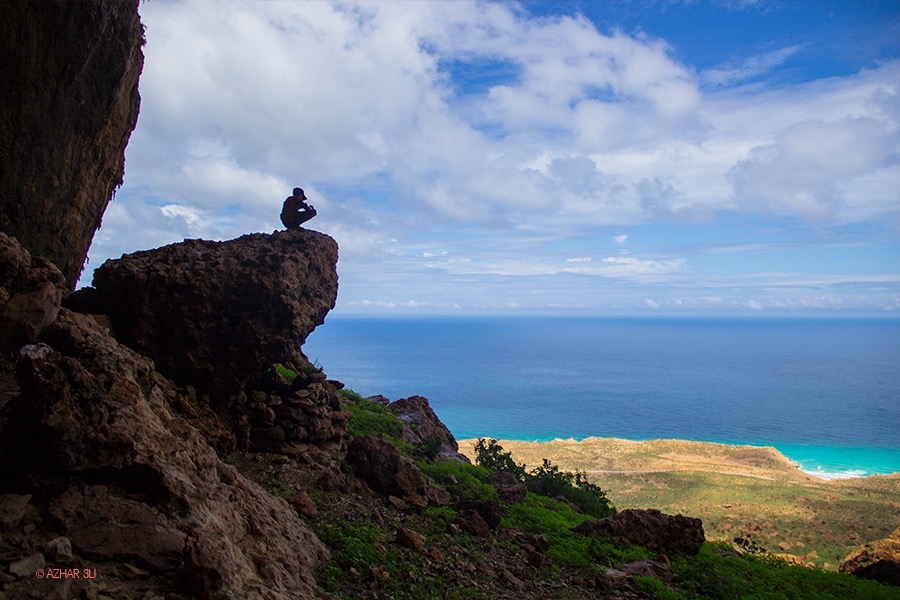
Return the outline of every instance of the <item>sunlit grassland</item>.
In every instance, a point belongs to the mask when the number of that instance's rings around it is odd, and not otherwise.
[[[583,470],[602,487],[617,508],[655,508],[672,514],[679,513],[702,518],[708,539],[731,541],[738,537],[751,540],[755,546],[773,554],[791,555],[806,563],[830,570],[836,569],[847,554],[861,544],[885,537],[900,524],[900,475],[829,481],[806,475],[774,449],[672,440],[637,441],[591,438],[584,441],[560,440],[544,443],[501,440],[504,448],[512,453],[514,459],[532,468],[546,457],[564,469]],[[473,440],[460,443],[463,452],[471,455]]]

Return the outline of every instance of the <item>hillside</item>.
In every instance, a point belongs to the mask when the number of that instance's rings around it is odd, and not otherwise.
[[[887,537],[900,521],[900,474],[827,481],[805,474],[793,463],[773,448],[742,446],[675,440],[632,441],[607,438],[588,438],[582,441],[558,440],[543,443],[504,440],[500,442],[519,461],[533,468],[546,458],[566,469],[584,471],[604,488],[618,508],[656,507],[665,512],[689,514],[702,518],[708,538],[732,542],[737,537],[767,552],[782,555],[797,562],[836,571],[844,557],[861,544]],[[475,440],[460,441],[462,453],[472,456]]]

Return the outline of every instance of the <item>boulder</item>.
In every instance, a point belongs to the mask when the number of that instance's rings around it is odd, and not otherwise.
[[[351,441],[347,448],[347,460],[354,468],[355,474],[366,482],[371,489],[382,494],[394,496],[417,503],[423,500],[427,485],[425,476],[414,463],[400,454],[399,450],[389,443],[380,439],[369,436],[362,436]]]
[[[473,509],[467,509],[460,513],[453,523],[461,530],[474,536],[479,537],[484,537],[488,535],[490,531],[489,525],[479,513]]]
[[[301,230],[247,235],[225,242],[189,240],[149,251],[138,252],[105,262],[94,273],[93,288],[75,293],[69,304],[81,311],[110,315],[118,341],[155,361],[158,371],[179,383],[193,385],[200,394],[210,394],[217,410],[224,398],[240,392],[251,378],[273,364],[287,361],[298,364],[308,363],[300,348],[308,336],[335,305],[338,287],[336,242],[328,236],[314,231]]]
[[[64,276],[54,265],[45,259],[33,256],[13,237],[0,232],[0,353],[14,352],[26,344],[36,342],[50,323],[56,318],[66,289]]]
[[[676,553],[695,555],[699,552],[705,538],[701,519],[679,515],[671,516],[654,509],[626,509],[604,519],[586,521],[572,528],[576,532],[588,536],[609,537],[665,554]]]
[[[511,473],[507,471],[498,471],[492,474],[491,479],[492,485],[496,491],[500,500],[507,503],[521,503],[525,501],[527,490],[526,486],[521,482]]]
[[[468,463],[469,459],[458,452],[458,444],[451,432],[440,420],[434,412],[426,398],[416,395],[390,403],[387,408],[405,424],[401,436],[403,440],[417,447],[427,446],[433,444],[437,447],[436,458],[462,461]]]
[[[896,528],[887,538],[868,543],[856,549],[845,558],[840,567],[840,571],[852,574],[865,579],[872,579],[885,583],[900,586],[900,528]]]
[[[6,478],[41,486],[38,490],[59,526],[57,534],[69,538],[79,555],[133,561],[154,572],[165,572],[185,583],[196,597],[221,598],[263,597],[272,599],[315,598],[317,593],[312,570],[327,550],[284,500],[277,498],[240,475],[235,468],[222,462],[197,430],[171,410],[166,399],[173,385],[154,371],[152,361],[115,342],[87,316],[63,309],[46,334],[47,344],[25,346],[20,353],[16,372],[22,394],[6,404],[0,463],[15,467],[3,473]]]

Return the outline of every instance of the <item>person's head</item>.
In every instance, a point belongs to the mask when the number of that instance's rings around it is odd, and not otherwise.
[[[305,199],[305,194],[302,188],[296,187],[293,190],[293,196]]]

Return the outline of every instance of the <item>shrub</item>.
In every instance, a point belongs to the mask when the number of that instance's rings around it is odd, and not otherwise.
[[[429,461],[434,461],[439,456],[443,443],[442,439],[437,436],[431,436],[422,441],[418,448],[422,455]]]
[[[526,475],[526,470],[524,464],[518,464],[512,458],[510,452],[504,452],[502,446],[500,446],[496,439],[491,439],[485,443],[485,438],[479,438],[475,445],[476,459],[476,463],[492,471],[500,472],[505,471],[511,473],[520,481],[525,481]]]
[[[586,514],[599,518],[610,516],[616,512],[603,490],[588,480],[584,472],[578,472],[574,473],[562,471],[547,459],[543,459],[543,464],[527,474],[525,484],[530,492],[550,497],[562,496],[579,507]]]
[[[616,512],[603,490],[598,486],[590,482],[584,472],[573,473],[562,471],[548,460],[544,458],[542,466],[527,472],[524,465],[516,463],[509,452],[505,452],[495,438],[487,441],[480,437],[475,446],[477,464],[493,471],[505,471],[511,473],[518,479],[524,483],[530,492],[553,498],[561,496],[576,505],[586,514],[599,518],[610,516]]]

